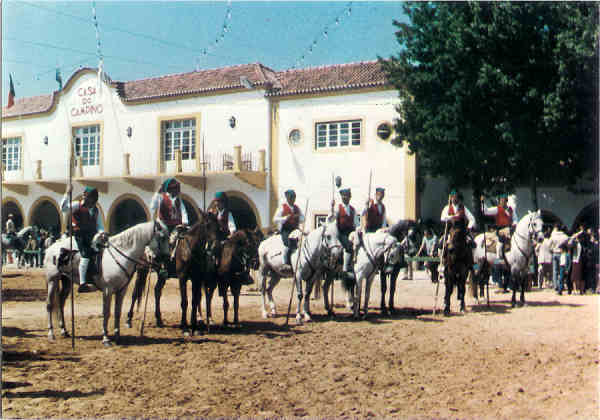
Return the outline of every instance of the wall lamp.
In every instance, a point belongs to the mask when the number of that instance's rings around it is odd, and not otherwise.
[[[126,131],[127,137],[131,139],[132,135],[132,128],[130,125],[129,127],[127,127]]]
[[[44,136],[43,140],[43,144],[47,146],[48,144],[48,136]]]
[[[236,118],[233,116],[232,115],[229,119],[229,124],[231,128],[234,128],[236,125]]]

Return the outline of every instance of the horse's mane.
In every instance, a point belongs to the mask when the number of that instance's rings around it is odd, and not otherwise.
[[[139,242],[146,242],[150,239],[147,235],[145,231],[149,223],[155,223],[153,222],[144,222],[146,223],[141,223],[129,228],[122,232],[111,237],[110,238],[110,243],[119,248],[130,249],[137,247]]]

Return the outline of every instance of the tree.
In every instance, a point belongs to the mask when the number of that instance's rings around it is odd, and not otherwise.
[[[541,2],[445,3],[415,2],[403,6],[410,23],[394,22],[400,53],[381,62],[391,83],[398,89],[403,102],[397,109],[399,116],[395,123],[396,133],[394,144],[408,143],[409,151],[418,153],[422,169],[427,175],[447,177],[452,184],[472,186],[476,198],[484,191],[513,190],[517,185],[530,184],[534,191],[538,182],[564,181],[571,183],[598,162],[589,159],[598,143],[597,97],[598,27],[598,6],[594,3]]]

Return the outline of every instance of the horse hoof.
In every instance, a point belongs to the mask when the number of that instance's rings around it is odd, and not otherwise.
[[[302,325],[303,323],[302,316],[299,314],[298,314],[295,319],[296,320],[296,324],[298,325]]]
[[[369,314],[365,313],[361,316],[361,319],[364,320],[362,321],[367,320],[368,315]]]
[[[164,325],[161,319],[157,319],[156,324],[157,328],[163,328],[164,326]]]
[[[61,337],[65,338],[69,338],[70,336],[70,334],[66,331],[62,331],[61,333]]]
[[[330,310],[327,313],[329,318],[335,318],[336,315],[335,315],[334,311]]]
[[[190,337],[191,333],[190,335],[190,331],[186,330],[183,331],[183,336],[186,337]]]
[[[451,312],[450,309],[444,309],[444,316],[450,316]]]
[[[103,340],[103,345],[106,347],[111,347],[115,344],[109,340]]]
[[[267,319],[269,318],[269,314],[265,312],[262,313],[262,317],[263,319]]]
[[[54,335],[55,334],[48,334],[48,340],[51,341],[56,341],[56,339]]]
[[[304,322],[312,322],[312,320],[309,314],[304,314]]]

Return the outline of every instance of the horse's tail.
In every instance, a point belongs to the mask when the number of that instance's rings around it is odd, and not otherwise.
[[[136,281],[134,287],[133,296],[135,296],[136,311],[138,311],[141,305],[143,294],[145,287],[149,271],[145,268],[138,268],[136,276]]]

